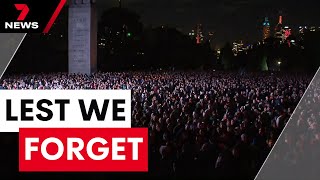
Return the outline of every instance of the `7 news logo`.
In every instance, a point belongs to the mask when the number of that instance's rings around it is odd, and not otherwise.
[[[24,21],[26,18],[30,10],[27,4],[14,4],[16,10],[21,11],[20,15],[17,17],[17,21],[13,22],[5,22],[5,29],[38,29],[39,27],[39,23],[37,22],[26,22]]]

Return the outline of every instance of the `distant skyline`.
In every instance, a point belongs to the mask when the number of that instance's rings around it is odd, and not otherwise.
[[[280,10],[283,16],[283,25],[296,26],[314,25],[319,26],[320,11],[315,0],[307,0],[294,2],[290,0],[206,0],[162,0],[158,1],[146,0],[122,0],[122,7],[127,8],[136,12],[141,16],[141,20],[144,25],[151,25],[155,26],[164,25],[168,25],[180,29],[185,33],[190,32],[199,23],[203,24],[205,31],[215,31],[214,41],[220,46],[227,41],[239,40],[250,41],[260,40],[262,36],[262,25],[265,17],[268,17],[271,24],[271,31],[277,23]],[[118,6],[118,0],[97,0],[98,8],[98,16],[106,9]]]

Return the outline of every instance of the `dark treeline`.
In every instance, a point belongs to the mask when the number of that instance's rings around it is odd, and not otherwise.
[[[204,65],[214,65],[215,61],[215,54],[210,48],[210,43],[205,43],[198,45],[195,40],[173,28],[168,26],[150,27],[144,27],[140,19],[139,15],[123,8],[113,8],[103,13],[99,24],[98,41],[100,41],[98,52],[98,59],[99,63],[103,69],[107,70],[135,68],[136,69],[161,68],[168,68],[173,67],[180,69],[198,68]]]
[[[221,58],[221,62],[226,69],[234,69],[244,68],[250,71],[266,71],[264,70],[279,71],[277,70],[286,71],[302,72],[304,71],[311,72],[316,71],[320,64],[320,53],[319,55],[320,47],[320,32],[308,32],[303,36],[303,40],[295,41],[295,44],[284,43],[280,44],[276,39],[272,38],[266,39],[264,43],[258,45],[254,45],[252,48],[245,52],[238,54],[238,56],[233,56],[230,45],[227,44],[222,50]],[[290,37],[296,39],[295,37]]]
[[[219,57],[211,47],[209,41],[205,41],[201,44],[197,44],[195,39],[179,31],[175,28],[164,25],[156,27],[144,26],[139,15],[125,8],[111,8],[103,13],[99,19],[98,28],[98,69],[101,71],[111,71],[139,69],[164,69],[168,68],[183,69],[199,69],[222,68],[226,70],[236,70],[243,69],[249,71],[280,70],[285,71],[313,71],[320,66],[320,32],[311,32],[307,33],[303,36],[303,40],[297,40],[295,45],[288,45],[287,43],[279,44],[275,39],[271,38],[267,39],[264,43],[254,45],[246,51],[235,56],[232,50],[232,44],[227,42],[222,49]],[[28,34],[17,53],[7,71],[12,73],[25,72],[68,71],[68,8],[64,8],[50,34],[45,35],[39,34]],[[298,39],[295,37],[290,37],[290,39]]]

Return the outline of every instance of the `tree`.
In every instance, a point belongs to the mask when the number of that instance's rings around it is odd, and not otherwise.
[[[118,69],[126,68],[134,66],[140,57],[141,51],[140,39],[143,32],[143,25],[140,21],[140,16],[136,13],[124,8],[112,8],[105,11],[102,15],[98,25],[98,43],[100,44],[98,54],[98,62],[100,65],[108,68],[108,70],[117,68]]]
[[[197,68],[201,66],[205,66],[207,67],[212,63],[209,61],[213,60],[210,55],[213,54],[208,44],[206,43],[198,45],[188,36],[179,31],[175,28],[162,26],[155,28],[151,28],[144,31],[144,35],[142,39],[143,48],[145,52],[146,56],[145,60],[144,65],[148,67],[161,68],[168,68],[174,66],[175,68],[182,69]]]
[[[317,69],[320,65],[320,60],[319,62],[320,56],[320,32],[309,32],[305,34],[303,45],[304,43],[304,55],[305,59],[304,63],[307,69],[311,71],[316,71]]]
[[[233,68],[233,64],[234,56],[232,49],[232,47],[230,43],[226,43],[224,47],[222,48],[221,53],[221,60],[223,65],[226,70],[229,70]]]

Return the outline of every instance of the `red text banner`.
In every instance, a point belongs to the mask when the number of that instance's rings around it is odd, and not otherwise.
[[[148,172],[148,128],[21,128],[19,131],[19,171],[22,172]]]

